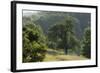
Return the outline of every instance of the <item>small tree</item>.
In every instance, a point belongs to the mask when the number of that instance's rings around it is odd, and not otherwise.
[[[42,61],[44,59],[46,51],[45,38],[45,37],[43,33],[41,28],[40,27],[40,26],[33,24],[26,24],[28,25],[24,25],[23,28],[23,62],[33,62]]]
[[[84,32],[83,44],[83,48],[82,53],[85,57],[90,58],[91,58],[91,32],[90,27],[87,27]]]

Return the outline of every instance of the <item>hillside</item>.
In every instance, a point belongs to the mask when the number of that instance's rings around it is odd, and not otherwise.
[[[66,12],[68,13],[62,12],[45,12],[41,11],[36,14],[30,14],[30,16],[27,16],[27,13],[25,17],[25,15],[24,13],[23,20],[23,25],[27,24],[28,23],[32,22],[39,25],[43,28],[44,33],[47,34],[48,30],[48,29],[50,26],[62,21],[64,19],[68,16],[71,16],[77,19],[75,25],[74,23],[75,28],[74,28],[76,36],[79,38],[82,38],[84,29],[85,28],[88,26],[91,26],[89,25],[90,21],[90,14],[88,13],[73,13],[69,12],[71,13]]]

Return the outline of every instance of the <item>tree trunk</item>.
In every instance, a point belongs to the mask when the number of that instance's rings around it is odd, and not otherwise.
[[[68,50],[65,46],[64,50],[65,54],[68,54]]]

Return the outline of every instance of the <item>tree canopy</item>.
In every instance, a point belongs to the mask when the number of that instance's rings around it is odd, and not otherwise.
[[[46,45],[45,41],[45,37],[40,26],[39,25],[31,24],[27,24],[29,25],[24,25],[23,30],[23,62],[31,62],[32,61],[33,62],[38,61],[42,61],[45,56],[46,48],[46,46],[45,43]]]
[[[74,31],[74,27],[76,22],[76,18],[70,16],[66,17],[66,19],[61,22],[57,22],[59,23],[52,25],[54,26],[51,26],[48,32],[49,37],[48,35],[50,41],[53,43],[56,43],[54,44],[49,43],[50,46],[53,45],[53,47],[58,47],[58,46],[64,49],[65,49],[65,53],[67,54],[68,49],[72,48],[73,44],[76,44],[77,43],[77,39],[76,39]]]

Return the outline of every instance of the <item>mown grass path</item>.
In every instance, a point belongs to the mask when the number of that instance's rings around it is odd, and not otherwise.
[[[59,51],[51,49],[48,49],[46,55],[44,59],[44,61],[63,61],[76,60],[85,60],[88,59],[82,56],[72,55],[65,55],[63,51]]]

